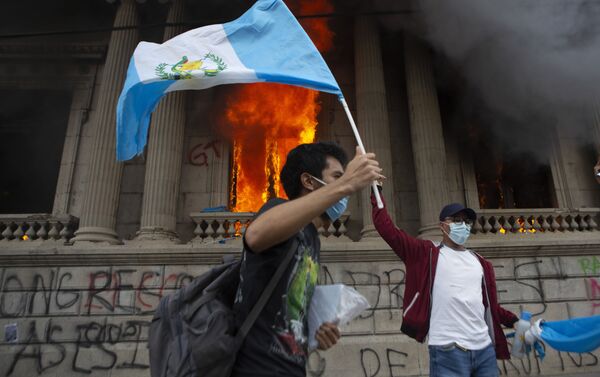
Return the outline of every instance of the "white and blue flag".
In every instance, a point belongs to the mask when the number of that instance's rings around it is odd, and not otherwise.
[[[591,352],[600,347],[600,315],[584,317],[558,321],[546,321],[540,320],[532,327],[531,331],[539,340],[543,340],[546,344],[559,351],[580,353]]]
[[[525,352],[530,353],[532,346],[541,360],[545,358],[545,349],[540,342],[544,342],[549,346],[558,351],[566,352],[581,353],[591,352],[600,347],[600,315],[595,316],[575,318],[566,320],[554,321],[547,321],[540,319],[533,323],[528,330],[524,333],[523,338],[526,347]],[[516,337],[515,333],[506,334],[507,338]]]
[[[161,44],[142,42],[136,47],[129,65],[126,82],[119,98],[117,109],[117,160],[124,161],[142,153],[147,140],[150,116],[161,98],[169,92],[180,90],[203,89],[222,84],[268,82],[289,84],[331,93],[343,98],[340,88],[324,60],[297,20],[281,0],[259,0],[239,18],[229,23],[201,27],[181,34]]]

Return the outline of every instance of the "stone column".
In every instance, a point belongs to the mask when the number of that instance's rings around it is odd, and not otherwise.
[[[354,37],[355,41],[355,66],[357,122],[366,150],[375,153],[385,176],[387,177],[384,194],[388,211],[393,219],[395,215],[393,196],[394,191],[393,182],[390,136],[387,102],[380,43],[379,32],[375,18],[371,16],[359,16],[355,21]],[[361,198],[362,217],[363,221],[362,238],[374,237],[378,236],[372,222],[372,208],[370,200],[371,189],[364,189]]]
[[[574,199],[572,196],[573,191],[569,179],[573,177],[569,176],[568,162],[565,165],[564,156],[565,152],[564,147],[564,143],[559,126],[554,126],[552,129],[553,133],[551,137],[552,143],[552,148],[549,157],[549,162],[553,183],[554,193],[556,200],[555,206],[559,208],[573,208]],[[575,181],[571,184],[576,185]]]
[[[176,221],[177,203],[180,186],[185,124],[185,92],[180,91],[171,93],[162,99],[152,117],[149,133],[145,179],[140,230],[136,238],[138,240],[162,240],[180,242],[176,232]],[[173,0],[166,23],[175,23],[183,21],[184,7],[184,0]],[[183,26],[165,27],[164,37],[165,41],[174,37],[184,31]]]
[[[92,125],[94,132],[94,145],[91,153],[86,190],[84,194],[82,212],[80,218],[80,226],[73,241],[77,243],[83,241],[106,242],[113,244],[120,243],[115,232],[116,217],[123,164],[116,161],[116,119],[116,108],[119,95],[126,77],[129,61],[139,39],[137,29],[113,30],[110,38],[106,59],[102,72],[102,80],[99,90],[97,107]],[[122,0],[117,11],[114,23],[114,28],[137,25],[137,17],[135,0]]]
[[[460,153],[460,164],[462,173],[462,177],[464,185],[465,205],[470,208],[474,209],[476,211],[480,209],[480,205],[478,192],[478,188],[476,178],[476,174],[474,164],[471,156],[464,153]]]
[[[421,227],[419,231],[421,237],[425,238],[441,236],[438,226],[440,209],[449,202],[449,188],[446,170],[446,155],[442,125],[430,53],[427,47],[414,38],[407,35],[405,39],[405,66],[411,135],[416,175]]]
[[[594,117],[592,127],[592,133],[593,143],[599,162],[600,160],[600,104],[599,104],[595,106],[594,111]]]
[[[75,88],[71,105],[70,114],[63,149],[59,174],[57,183],[52,215],[59,215],[69,213],[70,201],[72,193],[73,179],[77,162],[77,157],[81,140],[81,129],[87,115],[91,100],[93,89],[92,85],[83,85]]]

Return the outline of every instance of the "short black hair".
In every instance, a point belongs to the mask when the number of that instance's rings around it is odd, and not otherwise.
[[[338,144],[331,142],[315,142],[317,143],[303,144],[299,145],[290,151],[287,156],[286,162],[281,171],[280,178],[285,191],[289,199],[294,199],[300,196],[302,188],[300,177],[302,173],[308,173],[318,178],[322,178],[322,171],[326,168],[327,164],[326,160],[328,156],[335,158],[345,167],[349,159],[344,151]]]

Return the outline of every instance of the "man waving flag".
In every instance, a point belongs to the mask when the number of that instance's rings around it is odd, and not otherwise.
[[[150,116],[160,100],[166,93],[178,90],[203,89],[222,84],[264,82],[284,83],[336,94],[342,99],[341,90],[324,60],[297,20],[281,0],[259,0],[239,18],[228,23],[207,26],[191,30],[161,44],[142,42],[137,46],[130,63],[126,81],[118,102],[117,113],[117,160],[124,161],[142,153],[147,140]]]

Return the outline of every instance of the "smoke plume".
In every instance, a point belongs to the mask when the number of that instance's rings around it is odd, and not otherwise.
[[[419,2],[421,15],[426,27],[426,37],[436,50],[446,56],[463,76],[474,97],[479,97],[488,109],[523,126],[532,127],[546,127],[550,123],[565,125],[582,134],[589,122],[589,116],[599,100],[600,74],[600,2],[587,0],[505,0],[501,1],[475,0],[424,0]]]

